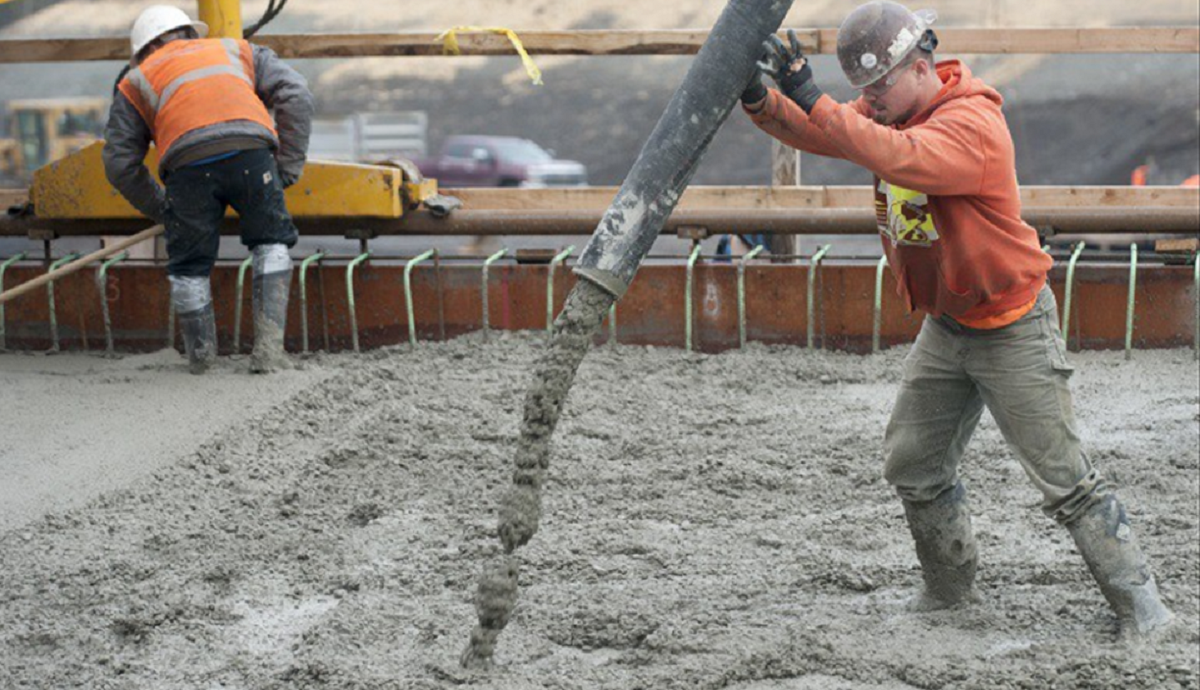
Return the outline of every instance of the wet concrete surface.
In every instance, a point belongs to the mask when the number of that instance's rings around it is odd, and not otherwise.
[[[1171,689],[1200,687],[1200,370],[1190,351],[1138,351],[1130,363],[1118,352],[1072,354],[1077,415],[1091,457],[1117,485],[1179,625],[1158,643],[1131,647],[1116,642],[1114,620],[1066,532],[1041,514],[1038,496],[986,414],[964,461],[979,543],[981,603],[931,614],[908,613],[903,604],[921,579],[899,501],[881,478],[881,438],[902,369],[904,346],[870,357],[761,346],[715,356],[633,346],[595,348],[582,362],[551,442],[538,532],[520,551],[519,596],[488,672],[462,670],[458,658],[476,619],[472,600],[484,565],[505,553],[495,533],[501,501],[511,483],[526,388],[545,343],[543,335],[500,333],[486,345],[474,337],[348,356],[315,355],[277,378],[249,376],[234,362],[217,374],[256,382],[222,402],[244,414],[192,418],[172,410],[170,425],[142,412],[145,432],[158,446],[102,437],[90,445],[44,449],[86,463],[107,451],[150,467],[67,505],[49,502],[42,513],[0,533],[0,686],[18,688],[730,688],[758,690],[1104,688]],[[63,405],[56,435],[84,437],[139,408],[116,362],[66,354],[14,374],[5,355],[0,370],[22,386],[21,405]],[[213,395],[167,352],[140,375],[160,380],[186,406]],[[118,392],[106,406],[83,409],[71,402]],[[80,490],[52,474],[44,482],[64,494]],[[260,381],[279,381],[268,405]],[[5,415],[0,437],[13,436],[13,417]]]

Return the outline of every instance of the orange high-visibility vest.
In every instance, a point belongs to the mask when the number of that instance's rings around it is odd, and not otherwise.
[[[226,39],[175,40],[158,49],[138,67],[132,68],[118,88],[131,102],[149,126],[161,160],[166,158],[173,143],[186,133],[221,122],[248,120],[262,125],[274,134],[275,128],[267,109],[255,92],[255,73],[252,47],[246,40]]]

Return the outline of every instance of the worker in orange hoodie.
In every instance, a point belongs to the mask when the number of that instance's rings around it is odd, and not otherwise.
[[[822,93],[793,33],[790,47],[772,35],[761,68],[780,88],[768,90],[757,77],[742,96],[743,107],[757,126],[782,142],[806,152],[851,161],[873,172],[878,228],[900,295],[910,309],[927,312],[921,330],[907,360],[898,398],[885,434],[885,476],[901,496],[923,574],[924,588],[911,604],[913,610],[934,610],[973,600],[977,555],[965,488],[957,471],[964,451],[986,405],[1043,498],[1043,511],[1067,527],[1126,635],[1137,636],[1163,629],[1174,617],[1163,604],[1120,500],[1081,448],[1067,382],[1073,370],[1067,360],[1054,297],[1046,281],[1053,260],[1041,250],[1035,230],[1022,221],[1013,145],[1001,107],[1002,97],[957,60],[934,62],[933,11],[912,12],[895,2],[875,1],[856,8],[839,29],[837,51],[842,70],[862,96],[845,105]]]

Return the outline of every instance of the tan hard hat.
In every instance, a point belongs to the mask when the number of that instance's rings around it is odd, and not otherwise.
[[[837,37],[837,51],[840,64],[847,78],[855,88],[863,88],[879,80],[906,57],[921,43],[930,27],[938,16],[934,10],[920,10],[913,12],[904,6],[888,0],[878,0],[860,6],[850,13],[839,29]]]

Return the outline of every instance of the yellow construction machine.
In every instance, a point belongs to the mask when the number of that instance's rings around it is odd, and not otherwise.
[[[105,99],[92,99],[85,105],[83,101],[39,101],[43,109],[26,108],[14,118],[22,132],[45,132],[48,136],[18,141],[17,152],[7,154],[30,174],[29,202],[19,215],[25,222],[42,226],[40,231],[31,231],[31,236],[43,238],[86,231],[91,223],[101,223],[106,234],[127,226],[142,227],[149,223],[122,198],[106,180],[101,159],[100,130],[108,114]],[[333,234],[346,228],[357,237],[373,236],[371,225],[394,221],[423,206],[439,218],[457,205],[457,200],[437,194],[436,180],[424,179],[412,163],[398,160],[386,165],[358,165],[310,160],[300,181],[287,191],[287,207],[300,227],[317,226]],[[209,37],[243,38],[240,0],[197,0],[200,19],[209,25]],[[247,30],[259,28],[282,8],[287,0],[272,0],[262,21]],[[151,171],[156,170],[156,153],[152,147],[146,162]],[[0,159],[6,155],[0,143]]]
[[[21,180],[27,180],[34,171],[52,162],[66,157],[101,138],[109,102],[102,98],[61,98],[11,101],[7,105],[8,138],[0,138],[0,174]]]

